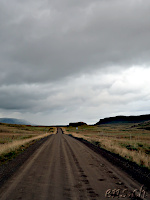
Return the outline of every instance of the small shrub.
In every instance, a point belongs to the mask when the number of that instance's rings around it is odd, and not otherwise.
[[[126,148],[129,150],[137,151],[138,149],[131,145],[126,145]]]
[[[98,141],[92,141],[92,145],[93,143],[94,145],[99,147],[100,146],[100,142]]]
[[[138,143],[137,145],[140,147],[143,147],[143,144]]]

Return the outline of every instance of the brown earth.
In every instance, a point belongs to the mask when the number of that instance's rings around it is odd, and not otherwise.
[[[139,191],[142,185],[129,176],[128,174],[112,164],[103,157],[92,150],[84,144],[77,140],[67,135],[62,134],[62,131],[59,127],[57,134],[50,137],[44,142],[35,151],[13,175],[3,184],[0,190],[0,200],[15,200],[19,199],[28,200],[73,200],[98,200],[111,199],[115,195],[114,199],[118,199],[118,194],[120,199],[131,199],[134,190],[137,189],[136,195],[139,195],[140,191]],[[144,199],[150,199],[150,195],[148,191],[146,191],[147,197]],[[142,195],[144,196],[144,191],[147,190],[143,187]],[[108,195],[105,198],[106,190]],[[118,188],[118,192],[114,190]],[[138,197],[133,199],[139,199]]]

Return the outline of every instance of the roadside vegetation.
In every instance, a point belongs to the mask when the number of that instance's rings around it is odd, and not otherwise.
[[[146,123],[142,124],[133,124],[129,123],[125,124],[126,123],[118,124],[120,123],[116,124],[107,124],[96,126],[87,126],[89,125],[79,126],[77,130],[76,127],[67,127],[63,128],[66,134],[70,134],[76,137],[82,138],[94,144],[95,145],[105,149],[116,154],[118,154],[126,159],[136,163],[139,165],[150,169],[150,133],[149,124],[147,125]]]
[[[0,164],[2,164],[13,158],[21,152],[23,151],[35,142],[40,139],[49,136],[47,135],[55,134],[56,132],[56,128],[54,127],[34,126],[23,125],[9,124],[0,123]]]

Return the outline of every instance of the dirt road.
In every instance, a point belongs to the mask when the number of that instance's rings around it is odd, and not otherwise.
[[[6,183],[0,190],[0,200],[16,200],[20,199],[27,200],[68,200],[66,199],[77,200],[92,200],[97,199],[101,200],[108,199],[112,199],[112,194],[111,190],[118,189],[120,189],[120,199],[132,199],[128,197],[133,191],[135,189],[140,189],[141,185],[137,183],[133,180],[124,172],[120,170],[107,161],[102,157],[94,152],[86,146],[73,138],[66,135],[62,134],[62,130],[59,128],[57,134],[52,136],[37,150],[30,157],[21,167]],[[106,190],[108,194],[105,198]],[[149,199],[149,193],[148,196],[146,199]],[[113,198],[117,200],[117,197]]]

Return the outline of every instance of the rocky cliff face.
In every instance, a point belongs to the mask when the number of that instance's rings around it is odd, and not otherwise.
[[[98,120],[100,121],[95,124],[96,125],[104,124],[113,123],[138,123],[150,120],[150,115],[141,115],[137,116],[121,116],[111,117]]]

